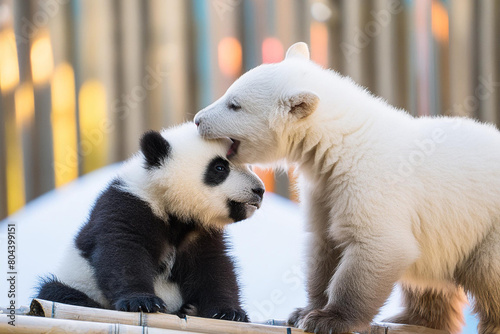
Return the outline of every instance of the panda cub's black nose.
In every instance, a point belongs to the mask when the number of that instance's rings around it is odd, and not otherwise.
[[[261,200],[263,199],[263,195],[265,191],[265,189],[263,188],[255,188],[251,190],[254,191],[252,192],[259,196]]]

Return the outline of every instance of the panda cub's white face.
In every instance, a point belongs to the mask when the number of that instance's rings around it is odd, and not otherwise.
[[[229,139],[206,140],[201,138],[194,123],[186,123],[179,126],[164,130],[160,133],[152,131],[145,134],[141,140],[141,152],[127,163],[120,176],[124,183],[124,189],[137,195],[150,204],[155,214],[161,217],[175,215],[180,218],[197,220],[208,227],[222,228],[224,225],[250,217],[261,204],[264,187],[262,182],[248,165],[232,163],[225,158],[232,143]],[[137,168],[137,164],[141,164],[141,168]]]

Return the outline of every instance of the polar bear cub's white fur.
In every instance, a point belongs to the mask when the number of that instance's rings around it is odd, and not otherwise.
[[[202,135],[209,138],[230,137],[236,142],[230,152],[234,159],[250,163],[277,164],[296,164],[303,179],[301,188],[313,237],[310,244],[308,283],[309,304],[291,315],[290,322],[311,332],[336,333],[365,329],[387,298],[396,282],[401,282],[406,309],[389,320],[444,329],[454,333],[459,332],[463,323],[462,307],[465,300],[464,290],[473,296],[480,321],[480,333],[500,333],[500,134],[494,126],[463,118],[415,118],[374,96],[348,78],[310,62],[308,47],[303,43],[297,43],[289,49],[285,60],[280,63],[262,65],[249,71],[236,81],[221,98],[197,114],[195,120]]]

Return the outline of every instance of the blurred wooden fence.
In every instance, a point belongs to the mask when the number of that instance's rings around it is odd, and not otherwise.
[[[106,0],[0,0],[0,219],[22,207],[25,203],[90,171],[110,163],[124,159],[137,150],[139,135],[148,128],[157,129],[191,119],[196,112],[219,97],[240,74],[261,63],[280,61],[289,45],[297,41],[310,43],[313,60],[349,76],[395,105],[406,109],[414,115],[464,115],[495,123],[500,123],[500,19],[500,2],[496,0],[275,0]],[[286,196],[294,196],[287,175],[263,174],[268,188]]]

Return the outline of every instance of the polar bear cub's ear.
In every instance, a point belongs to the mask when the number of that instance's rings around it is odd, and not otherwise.
[[[302,42],[298,42],[289,47],[287,51],[285,59],[291,58],[294,57],[300,58],[304,58],[308,60],[310,59],[310,54],[309,49],[306,43]]]
[[[319,103],[320,99],[315,93],[308,91],[300,91],[287,96],[283,99],[283,104],[290,114],[300,119],[307,117],[315,111]]]

